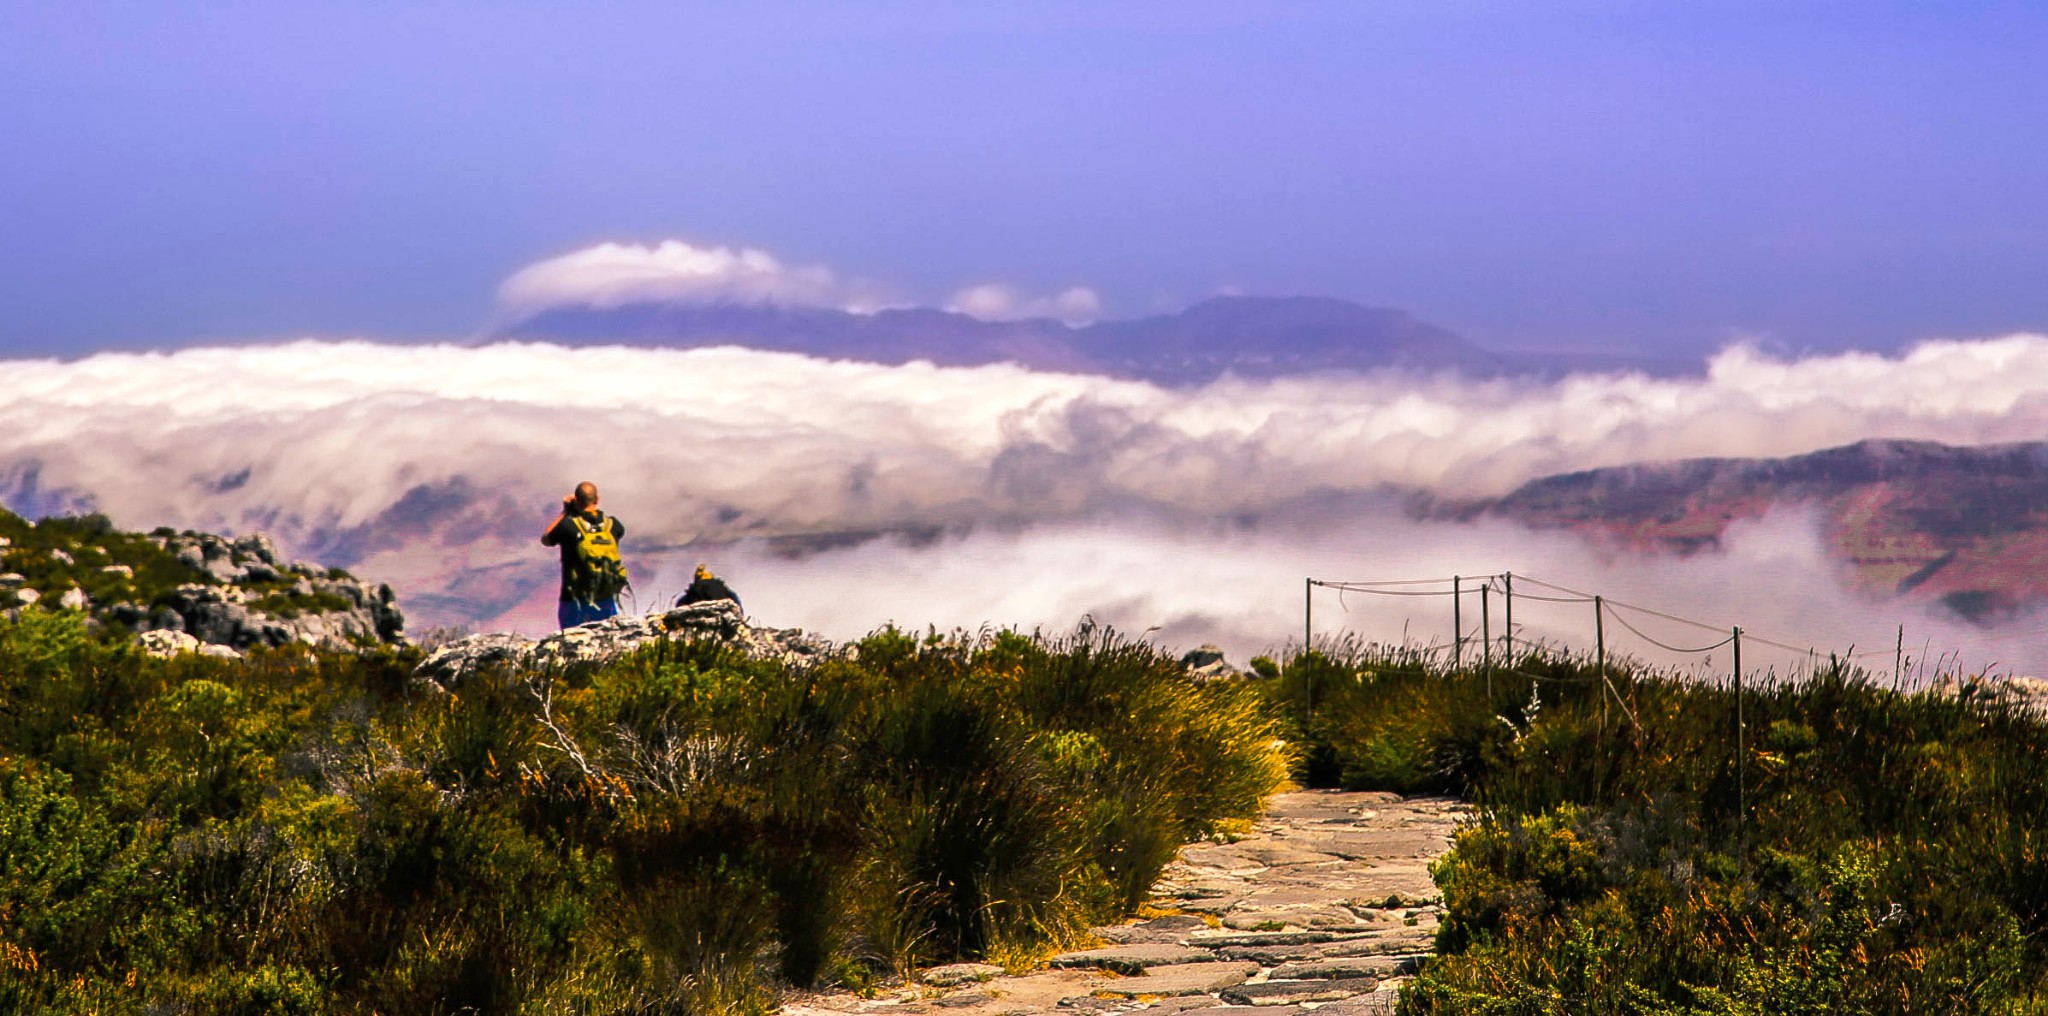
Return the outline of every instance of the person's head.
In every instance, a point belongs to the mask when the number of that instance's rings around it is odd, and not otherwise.
[[[583,481],[575,489],[574,494],[576,506],[581,510],[587,511],[598,506],[600,499],[598,489],[595,484],[589,481]]]
[[[704,563],[700,563],[696,566],[694,577],[699,580],[710,580],[716,578],[713,573]]]

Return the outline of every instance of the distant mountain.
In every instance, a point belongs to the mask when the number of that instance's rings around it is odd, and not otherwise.
[[[893,364],[922,359],[949,366],[1012,362],[1039,369],[1091,373],[1178,385],[1208,382],[1227,372],[1250,377],[1400,368],[1492,378],[1509,371],[1503,359],[1402,311],[1315,297],[1216,297],[1174,314],[1072,327],[1045,318],[1003,322],[932,309],[898,309],[863,315],[833,309],[733,303],[702,305],[646,303],[610,308],[569,307],[550,310],[505,329],[505,336],[580,344],[614,343],[690,348],[724,344]]]
[[[1732,521],[1760,516],[1773,505],[1807,504],[1820,511],[1831,556],[1849,565],[1865,591],[1934,599],[1970,620],[1991,620],[2048,597],[2048,442],[1958,448],[1929,442],[1873,440],[1801,456],[1778,459],[1700,459],[1609,468],[1538,479],[1499,499],[1431,504],[1424,513],[1449,518],[1498,517],[1533,527],[1576,531],[1634,550],[1657,549],[1687,553],[1716,547]]]

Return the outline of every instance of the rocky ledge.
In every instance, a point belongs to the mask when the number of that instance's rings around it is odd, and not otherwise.
[[[749,656],[792,663],[812,662],[832,656],[842,651],[831,642],[796,629],[777,629],[750,625],[737,603],[720,599],[642,615],[625,615],[568,629],[539,639],[512,633],[481,634],[454,641],[432,652],[416,669],[416,678],[438,690],[451,690],[475,674],[498,667],[527,667],[601,662],[662,640],[693,641],[714,640],[732,645]]]

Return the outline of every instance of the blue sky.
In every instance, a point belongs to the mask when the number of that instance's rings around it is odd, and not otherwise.
[[[605,240],[750,245],[936,304],[962,286],[999,280],[1033,292],[1091,286],[1114,317],[1175,308],[1220,290],[1325,294],[1402,307],[1493,347],[1700,351],[1742,334],[1788,350],[1887,349],[1916,338],[2048,328],[2048,5],[1947,3],[1350,3],[979,4],[0,4],[0,308],[0,356],[305,336],[465,337],[488,321],[497,285],[522,266]]]

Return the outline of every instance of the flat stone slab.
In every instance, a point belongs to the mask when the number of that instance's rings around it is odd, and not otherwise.
[[[1231,961],[1214,961],[1150,967],[1142,975],[1106,980],[1092,985],[1095,994],[1111,994],[1133,998],[1150,995],[1175,996],[1213,993],[1240,984],[1260,971],[1256,964]]]
[[[1222,990],[1221,996],[1225,1002],[1262,1007],[1319,1002],[1332,1002],[1375,991],[1379,983],[1376,977],[1330,980],[1272,981],[1234,986]]]
[[[1165,943],[1142,943],[1063,953],[1050,959],[1050,966],[1066,968],[1096,968],[1134,974],[1151,967],[1202,962],[1215,959],[1213,952]]]
[[[1346,937],[1344,933],[1326,930],[1299,930],[1295,931],[1272,931],[1235,933],[1227,932],[1214,932],[1189,936],[1189,944],[1209,948],[1221,948],[1237,946],[1268,946],[1317,944],[1338,941]]]
[[[1004,968],[995,965],[976,963],[958,963],[931,968],[923,972],[922,979],[926,984],[941,987],[949,987],[967,983],[988,980],[1004,973]]]
[[[1383,978],[1415,972],[1427,954],[1392,955],[1394,954],[1349,957],[1328,957],[1310,960],[1285,962],[1273,968],[1268,975],[1275,980],[1340,979],[1368,977]]]
[[[1120,945],[1149,944],[1180,944],[1181,940],[1191,933],[1208,930],[1208,923],[1199,917],[1188,915],[1173,915],[1131,924],[1093,928],[1090,932],[1099,938]]]

